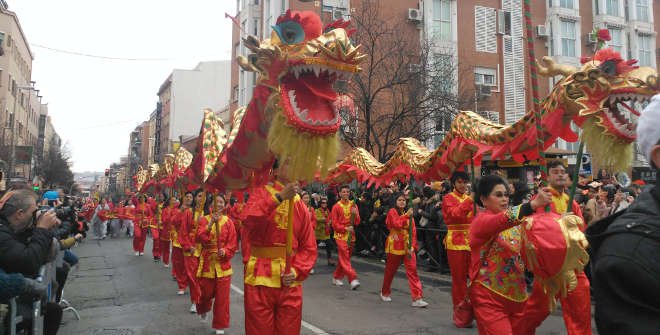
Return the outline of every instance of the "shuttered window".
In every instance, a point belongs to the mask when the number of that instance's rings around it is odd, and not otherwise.
[[[475,47],[477,52],[497,53],[496,24],[497,16],[494,8],[475,6],[475,39],[476,45]]]
[[[523,117],[526,111],[525,85],[527,80],[525,73],[525,57],[523,43],[523,19],[522,0],[502,0],[502,9],[511,13],[511,35],[503,37],[503,53],[504,66],[503,73],[505,112],[505,124],[511,124],[517,121]]]

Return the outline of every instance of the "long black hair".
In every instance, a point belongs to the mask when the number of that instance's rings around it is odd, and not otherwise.
[[[506,181],[501,177],[497,175],[486,175],[481,178],[478,182],[477,188],[475,196],[475,200],[479,206],[484,207],[484,206],[481,200],[482,197],[488,197],[495,187],[496,186],[501,184],[506,188],[508,188]]]

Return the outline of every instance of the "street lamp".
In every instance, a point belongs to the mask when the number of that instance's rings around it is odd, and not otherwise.
[[[11,152],[9,168],[9,179],[16,175],[15,174],[16,144],[15,131],[16,110],[17,106],[18,94],[21,90],[36,91],[36,89],[32,86],[16,86],[17,90],[17,94],[14,98],[13,109],[10,128],[11,126]],[[31,82],[33,86],[35,82]]]

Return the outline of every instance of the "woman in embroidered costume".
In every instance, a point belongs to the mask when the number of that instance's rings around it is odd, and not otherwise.
[[[193,207],[196,208],[194,200],[192,203],[188,201],[189,194],[186,194],[186,198],[179,214],[179,221],[178,240],[182,248],[183,254],[183,261],[185,277],[187,278],[187,283],[190,288],[191,305],[190,310],[191,313],[196,313],[196,304],[199,300],[200,292],[196,277],[196,273],[199,265],[195,245],[196,240],[195,237],[197,229],[197,222],[194,218]],[[197,192],[196,200],[201,192]]]
[[[479,334],[491,334],[504,335],[517,333],[523,317],[522,313],[527,296],[523,261],[521,255],[521,237],[520,226],[524,221],[523,217],[533,214],[534,210],[550,203],[552,195],[546,187],[532,202],[511,208],[508,207],[507,183],[500,177],[495,175],[483,176],[478,185],[476,197],[478,204],[485,208],[473,220],[470,227],[470,238],[471,258],[469,295],[477,322]]]
[[[172,225],[172,233],[171,237],[172,241],[172,273],[178,284],[178,290],[177,294],[181,295],[185,294],[185,289],[188,285],[188,278],[186,274],[186,270],[184,258],[184,250],[181,243],[182,227],[182,214],[190,212],[193,201],[193,197],[192,192],[186,192],[182,200],[179,208],[174,209],[170,209],[169,215],[169,219]]]
[[[387,238],[385,250],[387,257],[386,265],[383,283],[380,296],[383,301],[387,302],[391,301],[391,284],[395,274],[402,261],[405,267],[413,302],[412,307],[425,307],[429,304],[422,299],[423,294],[420,280],[417,273],[416,260],[416,243],[417,239],[414,221],[411,217],[412,213],[412,209],[406,210],[406,198],[403,193],[395,194],[395,208],[392,208],[388,211],[386,219],[386,225],[390,232]],[[412,231],[412,237],[413,245],[409,245],[411,240],[410,235]]]
[[[309,213],[310,221],[312,224],[313,229],[315,230],[317,226],[315,210],[311,203],[311,197],[309,193],[310,192],[304,191],[301,194],[301,199],[307,208],[307,209]],[[313,267],[310,271],[310,274],[314,274],[315,271]]]
[[[332,242],[330,234],[331,232],[330,228],[329,219],[330,211],[328,207],[328,200],[325,196],[321,198],[319,207],[315,211],[315,217],[316,221],[315,236],[317,241],[317,245],[325,247],[328,266],[335,266],[336,264],[332,259]]]
[[[160,233],[162,229],[162,210],[165,205],[164,200],[165,198],[163,194],[159,192],[156,196],[155,202],[152,198],[150,203],[153,215],[153,219],[151,220],[150,229],[152,240],[152,253],[154,262],[160,262],[162,255],[161,245],[160,240]]]
[[[211,304],[213,304],[213,313],[212,326],[217,334],[224,334],[224,329],[229,327],[230,315],[230,291],[232,270],[231,259],[237,249],[237,237],[234,224],[230,218],[223,214],[225,206],[225,198],[221,195],[215,195],[210,214],[199,218],[199,226],[197,232],[197,240],[201,245],[198,271],[196,275],[201,291],[200,301],[197,305],[197,312],[204,322],[208,321],[208,314],[211,310]]]
[[[134,225],[133,247],[136,256],[140,256],[144,254],[144,250],[147,234],[147,230],[149,229],[150,223],[153,218],[153,213],[151,207],[147,203],[147,196],[141,193],[138,197],[138,203],[134,211],[135,220]]]
[[[178,211],[176,207],[178,202],[175,197],[169,197],[164,201],[164,205],[161,212],[161,224],[159,234],[159,239],[161,255],[164,267],[169,267],[170,261],[170,247],[172,239],[173,229],[172,221],[176,216],[176,212]]]

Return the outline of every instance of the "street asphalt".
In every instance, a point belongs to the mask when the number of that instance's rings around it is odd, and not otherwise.
[[[60,334],[124,335],[141,334],[213,334],[209,324],[203,324],[197,316],[188,312],[190,305],[189,295],[176,296],[176,284],[172,279],[169,268],[164,268],[162,264],[153,262],[151,255],[151,240],[147,242],[145,256],[136,257],[132,251],[131,239],[124,237],[115,239],[87,240],[73,250],[80,258],[80,264],[71,272],[64,290],[64,297],[80,312],[81,320],[77,320],[72,312],[65,312]],[[343,287],[331,286],[331,275],[334,269],[326,265],[325,258],[321,257],[316,268],[316,273],[304,282],[303,326],[300,334],[404,335],[409,334],[477,334],[477,329],[456,329],[451,322],[450,278],[445,275],[420,271],[424,289],[424,299],[431,304],[425,309],[413,308],[407,282],[402,266],[393,283],[392,302],[387,303],[381,302],[379,295],[385,265],[377,260],[353,257],[353,263],[362,285],[355,291],[351,291],[346,282]],[[242,267],[239,254],[233,258],[234,275],[232,279],[231,304],[231,325],[225,334],[244,334]],[[536,332],[540,335],[553,335],[566,334],[560,311],[555,311]]]

